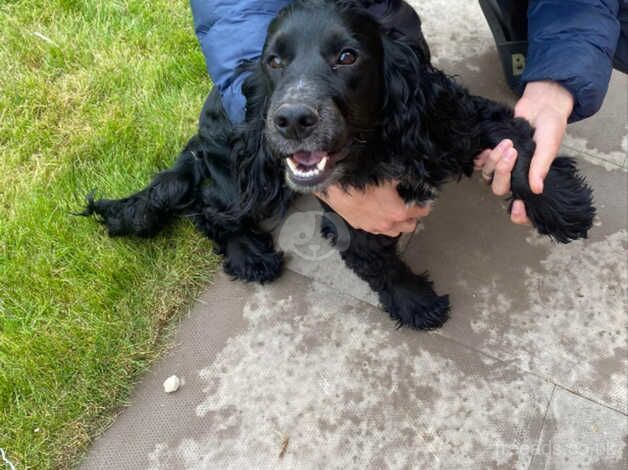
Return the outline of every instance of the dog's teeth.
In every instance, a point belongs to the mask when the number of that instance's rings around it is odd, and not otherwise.
[[[298,173],[298,171],[296,163],[290,158],[288,158],[287,161],[287,163],[291,171],[296,174]]]
[[[324,157],[315,167],[310,170],[306,171],[301,170],[295,162],[290,158],[286,159],[288,167],[292,173],[298,177],[306,179],[318,176],[324,170],[326,166],[328,161],[328,157]]]
[[[325,169],[329,158],[328,157],[324,157],[317,165],[317,169],[319,173]]]

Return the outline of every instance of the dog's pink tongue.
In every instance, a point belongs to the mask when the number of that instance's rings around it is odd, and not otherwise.
[[[319,151],[309,152],[304,151],[300,151],[292,155],[292,159],[297,163],[306,166],[313,166],[318,164],[323,158],[327,156],[326,152]]]

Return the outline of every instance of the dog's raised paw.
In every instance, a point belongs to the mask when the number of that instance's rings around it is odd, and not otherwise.
[[[593,195],[592,190],[578,170],[574,160],[567,157],[557,157],[554,162],[545,180],[545,188],[543,194],[537,195],[526,189],[513,190],[513,199],[522,199],[525,204],[528,217],[540,234],[547,235],[556,241],[562,243],[568,243],[574,240],[587,238],[588,232],[592,227],[596,212],[593,202]],[[508,210],[512,210],[512,204]]]

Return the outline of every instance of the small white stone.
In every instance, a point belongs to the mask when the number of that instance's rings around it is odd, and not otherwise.
[[[174,393],[179,390],[179,389],[181,385],[181,381],[179,377],[175,375],[173,375],[166,379],[163,384],[164,392],[169,394]]]

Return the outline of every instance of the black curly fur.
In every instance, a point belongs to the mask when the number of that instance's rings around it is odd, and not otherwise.
[[[358,188],[392,179],[399,180],[399,192],[404,201],[421,203],[434,198],[443,184],[472,173],[474,156],[505,138],[511,138],[519,154],[512,178],[512,198],[524,200],[530,219],[539,232],[563,243],[586,237],[595,216],[591,192],[571,158],[557,158],[546,179],[543,195],[532,194],[527,175],[534,150],[533,129],[527,121],[514,118],[513,111],[504,105],[472,95],[430,64],[430,52],[420,31],[420,21],[407,4],[398,0],[394,8],[375,20],[369,11],[375,2],[299,0],[281,12],[269,29],[269,38],[290,30],[292,44],[304,40],[313,50],[324,35],[302,37],[310,23],[333,24],[360,39],[371,60],[366,71],[356,76],[335,74],[332,68],[315,63],[316,53],[306,55],[313,61],[306,64],[341,112],[352,140],[349,154],[341,163],[343,171],[337,183]],[[84,215],[96,214],[112,236],[154,236],[175,217],[189,217],[199,230],[214,241],[216,251],[224,256],[225,271],[237,279],[266,283],[276,278],[282,270],[282,254],[274,249],[271,236],[260,228],[260,221],[283,217],[294,195],[286,183],[283,157],[272,150],[267,138],[269,106],[278,88],[300,72],[289,68],[279,76],[270,72],[262,60],[242,65],[242,72],[249,72],[243,90],[247,99],[246,123],[234,127],[225,115],[218,91],[211,91],[200,116],[199,133],[191,139],[172,169],[159,173],[147,188],[127,198],[116,200],[95,200],[90,195]],[[400,324],[420,329],[438,328],[448,319],[449,297],[436,295],[427,276],[415,274],[399,259],[396,250],[397,240],[344,227],[342,233],[349,237],[341,253],[345,263],[371,286],[392,318]],[[333,243],[338,240],[337,217],[325,217],[321,231]],[[324,205],[327,214],[334,212]]]

